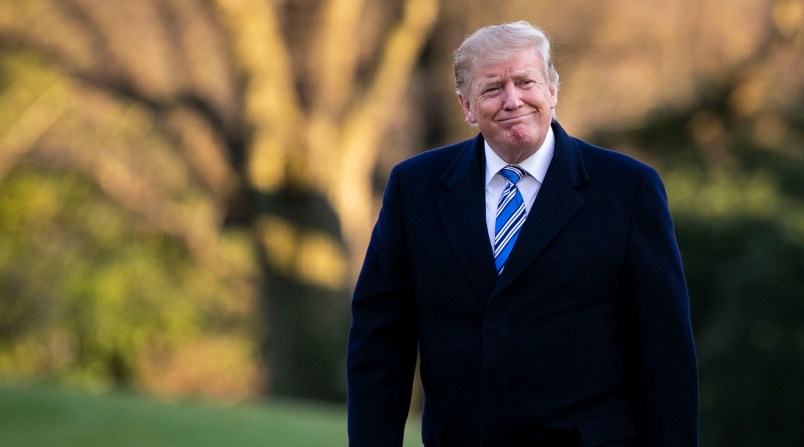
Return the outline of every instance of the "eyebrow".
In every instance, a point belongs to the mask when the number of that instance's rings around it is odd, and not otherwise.
[[[525,70],[518,71],[513,73],[512,76],[514,78],[520,78],[529,76],[538,77],[536,78],[541,77],[538,71],[537,70],[529,69],[523,69]]]
[[[511,78],[516,80],[532,76],[532,77],[544,79],[543,78],[538,71],[531,69],[522,69],[524,70],[517,71],[512,74]],[[494,75],[486,78],[479,79],[478,87],[483,88],[500,84],[502,81],[502,76]]]

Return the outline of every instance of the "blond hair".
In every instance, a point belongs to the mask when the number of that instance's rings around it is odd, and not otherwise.
[[[489,26],[479,29],[464,39],[461,45],[453,52],[456,91],[460,96],[467,97],[467,86],[470,82],[469,78],[472,68],[477,65],[502,61],[510,57],[514,52],[527,48],[534,48],[540,55],[544,65],[543,67],[551,87],[558,91],[559,87],[559,76],[552,62],[551,55],[551,42],[549,36],[541,29],[525,21],[519,21],[505,24]]]

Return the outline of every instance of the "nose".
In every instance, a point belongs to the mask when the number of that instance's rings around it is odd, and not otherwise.
[[[507,84],[503,90],[503,108],[508,111],[512,111],[517,109],[522,106],[523,102],[522,102],[520,97],[520,93],[516,87],[512,84]]]

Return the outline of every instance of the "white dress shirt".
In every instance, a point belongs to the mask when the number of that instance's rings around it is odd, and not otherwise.
[[[528,173],[516,184],[523,198],[528,215],[540,189],[554,153],[555,139],[551,126],[542,145],[535,153],[518,165]],[[485,198],[487,227],[492,249],[494,245],[495,233],[495,224],[498,202],[506,184],[505,178],[498,172],[508,164],[500,158],[486,141],[485,146]]]

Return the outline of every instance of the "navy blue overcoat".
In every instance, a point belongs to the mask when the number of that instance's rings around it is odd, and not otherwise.
[[[401,447],[418,353],[424,394],[422,436],[426,447],[593,446],[697,447],[698,443],[698,382],[686,286],[664,187],[655,170],[632,158],[574,139],[554,121],[555,153],[542,186],[501,276],[496,275],[485,219],[483,136],[417,155],[393,168],[353,298],[347,362],[350,447]]]

